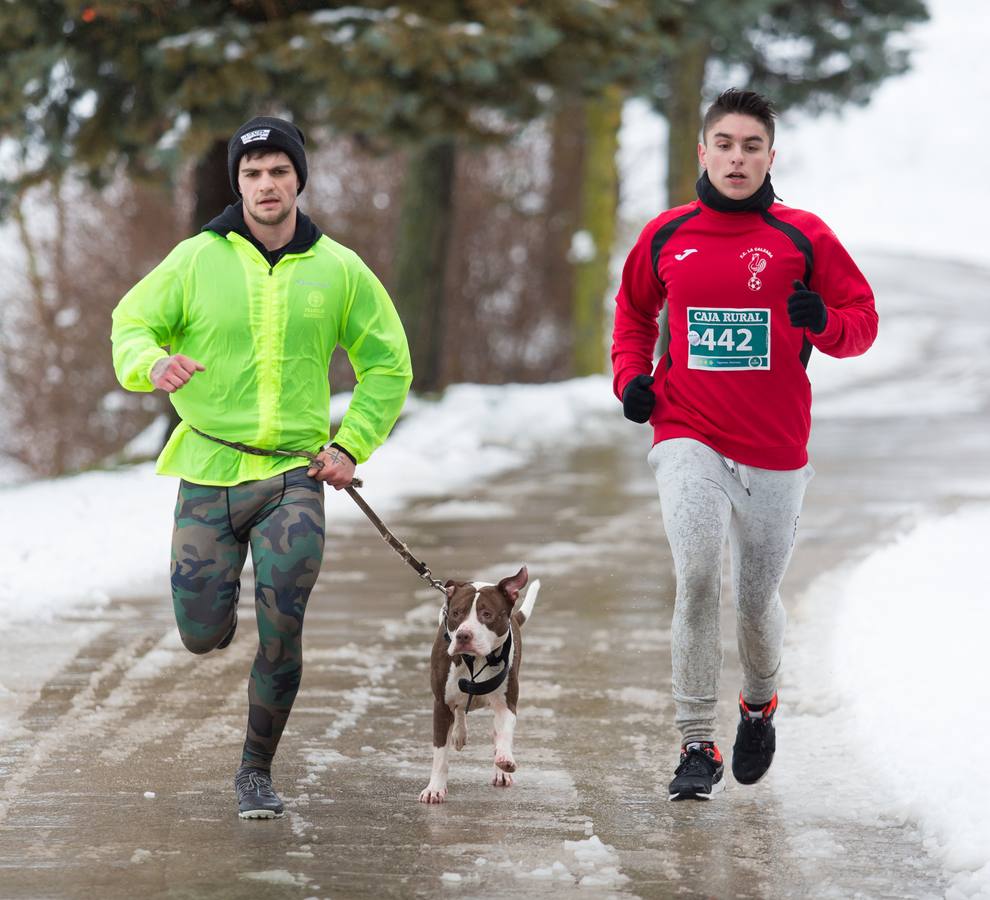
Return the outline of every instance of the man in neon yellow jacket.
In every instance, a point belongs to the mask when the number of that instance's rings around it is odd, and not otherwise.
[[[281,817],[284,808],[271,783],[271,763],[302,677],[301,633],[306,603],[321,566],[324,537],[323,482],[339,489],[351,483],[355,469],[384,441],[401,411],[412,377],[406,337],[394,308],[381,283],[355,253],[327,238],[296,206],[308,175],[302,132],[287,120],[259,116],[242,125],[230,140],[228,157],[231,185],[240,199],[193,237],[181,243],[122,299],[113,313],[113,360],[118,379],[129,391],[165,390],[182,420],[158,458],[157,472],[180,477],[172,551],[171,584],[177,623],[184,645],[197,654],[228,646],[236,631],[239,578],[250,545],[255,572],[259,646],[250,678],[247,736],[235,783],[241,818]],[[334,442],[329,443],[329,360],[338,343],[347,351],[358,383]],[[296,458],[249,455],[210,438],[262,448],[317,451],[321,466]]]

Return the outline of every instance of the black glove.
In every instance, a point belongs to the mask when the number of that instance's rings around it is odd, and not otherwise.
[[[827,324],[828,314],[826,306],[821,296],[817,293],[808,289],[800,280],[793,280],[793,287],[795,292],[790,295],[787,302],[787,307],[791,325],[795,327],[806,328],[813,333],[818,334],[824,330]]]
[[[651,387],[655,379],[648,375],[638,375],[628,383],[623,392],[622,399],[624,417],[634,422],[643,423],[648,421],[654,407],[656,399]]]

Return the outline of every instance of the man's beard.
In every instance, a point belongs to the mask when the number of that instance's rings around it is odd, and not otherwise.
[[[254,221],[260,224],[268,226],[277,226],[286,220],[292,211],[292,206],[282,212],[277,218],[273,220],[261,218],[255,211],[249,208],[248,213]]]

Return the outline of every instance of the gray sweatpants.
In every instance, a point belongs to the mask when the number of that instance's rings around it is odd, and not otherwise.
[[[675,719],[684,743],[695,740],[715,741],[716,704],[722,661],[720,602],[723,551],[727,536],[730,542],[739,655],[743,673],[742,695],[749,705],[762,705],[773,696],[780,664],[786,615],[778,590],[791,556],[805,489],[814,472],[810,465],[794,470],[777,471],[738,465],[700,442],[690,439],[671,439],[656,444],[647,457],[657,477],[665,531],[672,551],[676,578],[676,598],[671,631]]]

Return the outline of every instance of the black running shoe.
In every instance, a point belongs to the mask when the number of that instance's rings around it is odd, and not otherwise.
[[[740,693],[739,704],[741,717],[733,750],[732,763],[732,770],[734,777],[739,784],[750,785],[756,783],[769,769],[775,753],[775,730],[772,720],[778,704],[776,692],[769,702],[761,706],[752,706],[746,703]]]
[[[236,631],[238,619],[237,606],[239,600],[240,586],[240,579],[235,584],[233,603],[234,603],[233,620],[229,631],[227,634],[216,647],[215,649],[224,649],[230,644],[234,637]]]
[[[282,801],[273,789],[270,772],[260,769],[241,765],[236,775],[234,783],[237,794],[239,809],[239,817],[249,819],[274,818],[282,817],[284,812]]]
[[[723,773],[724,769],[722,756],[714,742],[690,742],[681,748],[680,763],[669,786],[669,800],[691,799],[706,800],[724,789]]]

